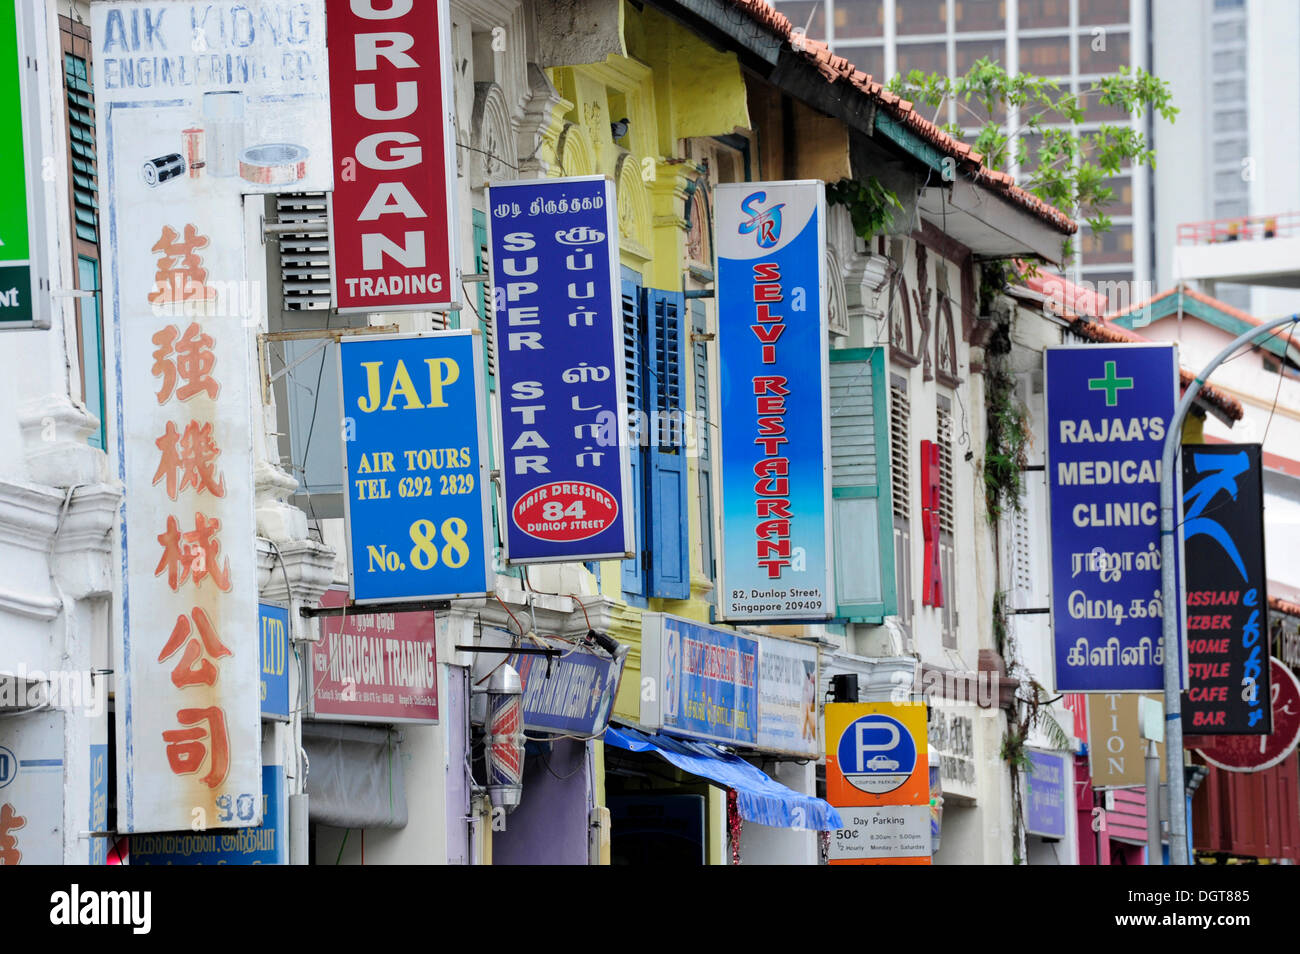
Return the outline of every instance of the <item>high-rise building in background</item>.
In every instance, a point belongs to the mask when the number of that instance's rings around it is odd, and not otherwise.
[[[1009,69],[1050,78],[1078,93],[1086,92],[1098,76],[1141,65],[1168,83],[1179,114],[1174,124],[1148,115],[1134,119],[1113,108],[1089,103],[1085,132],[1104,122],[1133,122],[1154,145],[1158,161],[1155,172],[1143,167],[1114,178],[1113,229],[1097,236],[1082,226],[1069,278],[1097,284],[1116,310],[1139,302],[1179,281],[1173,261],[1176,244],[1252,237],[1269,229],[1280,235],[1300,226],[1300,71],[1293,51],[1300,47],[1300,6],[1289,0],[776,0],[776,6],[796,25],[880,80],[917,69],[960,77],[981,57],[995,59]],[[1300,308],[1300,293],[1284,289],[1201,281],[1202,289],[1259,317]],[[935,118],[939,122],[957,122],[973,133],[984,117],[956,105]],[[998,117],[1011,132],[1023,130],[1027,115]]]
[[[790,0],[777,0],[776,7],[812,38],[823,40],[862,70],[881,80],[915,70],[961,77],[981,56],[996,60],[1012,72],[1021,71],[1056,80],[1062,89],[1085,95],[1097,77],[1112,74],[1124,66],[1150,68],[1149,17],[1147,0]],[[1156,259],[1151,230],[1151,171],[1144,167],[1126,170],[1111,181],[1116,197],[1109,211],[1114,223],[1110,231],[1094,235],[1082,221],[1068,275],[1073,280],[1094,283],[1120,283],[1118,287],[1131,296],[1153,289]],[[1099,106],[1092,100],[1080,131],[1093,131],[1102,123],[1132,122],[1150,138],[1152,122],[1149,114],[1135,120],[1115,107]],[[973,135],[989,117],[973,103],[948,106],[934,121],[959,123]],[[1010,131],[1026,138],[1030,156],[1036,156],[1038,136],[1023,131],[1029,116],[1023,111],[995,116]],[[1024,182],[1020,168],[1007,170]]]
[[[1155,0],[1152,5],[1153,71],[1167,82],[1181,111],[1174,124],[1157,124],[1155,144],[1159,162],[1154,177],[1156,200],[1154,222],[1157,282],[1162,290],[1182,278],[1175,265],[1175,248],[1209,241],[1248,240],[1300,234],[1300,72],[1294,53],[1300,46],[1300,6],[1288,0]],[[1300,308],[1300,293],[1288,289],[1221,282],[1201,286],[1221,300],[1260,317],[1293,312]]]

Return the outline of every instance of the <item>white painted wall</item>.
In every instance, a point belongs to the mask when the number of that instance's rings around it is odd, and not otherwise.
[[[741,863],[772,865],[810,865],[818,863],[818,833],[814,831],[777,828],[746,822],[741,831]],[[816,795],[815,762],[770,761],[761,763],[760,768],[777,781],[803,794]]]
[[[48,330],[0,330],[0,537],[0,673],[65,673],[88,681],[91,668],[108,668],[106,603],[110,564],[106,534],[116,510],[119,488],[109,477],[107,457],[84,442],[98,423],[80,403],[74,298],[61,295],[36,302],[52,313]],[[33,235],[33,253],[51,261],[51,280],[56,289],[73,288],[61,56],[54,0],[21,4],[25,15],[35,18],[35,33],[45,41],[40,64],[40,91],[31,146],[39,154],[50,158],[48,187],[38,192],[45,204],[46,235]],[[102,697],[98,709],[84,700],[65,700],[63,802],[60,851],[66,863],[86,863],[89,846],[90,792],[89,745],[106,743],[107,717]],[[40,717],[17,715],[0,719],[0,746],[24,720]],[[19,847],[37,834],[19,831]],[[101,675],[95,687],[102,693],[105,681]]]

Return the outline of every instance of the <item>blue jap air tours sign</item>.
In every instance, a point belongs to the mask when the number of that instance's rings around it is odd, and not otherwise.
[[[1161,455],[1177,394],[1177,358],[1173,345],[1053,346],[1045,351],[1047,431],[1046,468],[1050,504],[1051,584],[1056,690],[1069,692],[1148,691],[1162,688],[1165,647],[1162,632],[1160,505]]]
[[[634,550],[634,514],[629,513],[630,470],[617,253],[619,236],[612,183],[601,176],[508,182],[489,186],[489,243],[493,273],[493,301],[496,320],[496,371],[500,396],[499,459],[505,506],[501,519],[505,562],[512,564],[623,558]]]
[[[344,337],[339,344],[350,593],[355,602],[408,601],[485,595],[491,588],[491,547],[482,338],[476,331],[452,331],[427,334]]]
[[[716,211],[718,350],[720,362],[720,412],[722,557],[719,561],[720,616],[729,620],[820,619],[834,615],[829,556],[829,404],[825,264],[825,193],[821,181],[726,184],[717,188]]]

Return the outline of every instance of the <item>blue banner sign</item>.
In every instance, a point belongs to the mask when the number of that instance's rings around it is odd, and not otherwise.
[[[623,348],[623,327],[618,284],[618,230],[613,183],[601,176],[507,182],[488,187],[489,230],[496,323],[496,370],[501,402],[498,433],[505,508],[501,518],[505,562],[512,564],[622,558],[634,551],[634,515],[628,512],[630,473]]]
[[[1265,562],[1262,448],[1259,444],[1187,445],[1182,453],[1184,486],[1182,531],[1184,540],[1189,688],[1181,710],[1184,728],[1188,734],[1269,735],[1273,730],[1267,584]]]
[[[1046,463],[1050,510],[1052,616],[1057,690],[1067,692],[1148,691],[1162,688],[1165,646],[1162,638],[1161,559],[1159,496],[1163,442],[1173,414],[1178,382],[1176,351],[1171,344],[1049,347],[1045,352],[1047,437]]]
[[[609,722],[622,668],[611,658],[574,648],[572,644],[543,639],[546,646],[563,649],[564,655],[552,658],[534,654],[517,654],[509,657],[509,664],[518,671],[523,689],[524,727],[529,730],[587,736],[601,733]]]
[[[1066,811],[1068,786],[1073,784],[1072,768],[1062,754],[1028,750],[1029,766],[1025,807],[1025,827],[1029,833],[1047,837],[1064,838],[1066,834]]]
[[[90,744],[90,808],[89,823],[91,832],[104,832],[108,830],[107,810],[108,800],[108,746],[104,744]],[[109,844],[109,838],[91,836],[88,840],[89,844],[89,854],[88,863],[93,866],[106,864]]]
[[[830,507],[828,347],[825,284],[825,195],[821,181],[726,184],[717,188],[716,211],[718,350],[720,362],[720,413],[722,554],[719,560],[720,617],[731,620],[819,619],[833,616],[834,601],[829,554]]]
[[[758,669],[759,643],[754,637],[660,613],[645,613],[642,617],[642,666],[641,723],[648,728],[661,728],[668,733],[726,743],[757,745],[759,713]],[[653,681],[648,686],[644,681],[647,676]]]
[[[289,720],[289,614],[287,608],[267,603],[259,603],[259,618],[261,661],[260,690],[262,718],[283,721]]]
[[[264,765],[262,769],[262,826],[254,827],[187,832],[169,832],[132,835],[130,841],[130,865],[227,865],[288,864],[288,849],[284,790],[284,766]],[[217,807],[219,815],[242,819],[255,817],[256,807],[252,796],[241,796],[224,805],[219,797]]]
[[[398,601],[482,596],[491,588],[491,544],[482,343],[476,330],[413,335],[344,337],[339,343],[350,590],[355,602]]]

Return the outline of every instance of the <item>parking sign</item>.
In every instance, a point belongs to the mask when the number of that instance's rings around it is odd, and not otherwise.
[[[926,708],[923,704],[863,703],[836,703],[826,705],[827,771],[828,801],[837,806],[914,805],[928,803],[928,774]]]
[[[847,826],[834,833],[831,843],[830,863],[929,863],[930,848],[927,708],[922,704],[867,703],[831,703],[824,708],[827,746],[827,799],[833,806],[853,809],[841,813]]]

